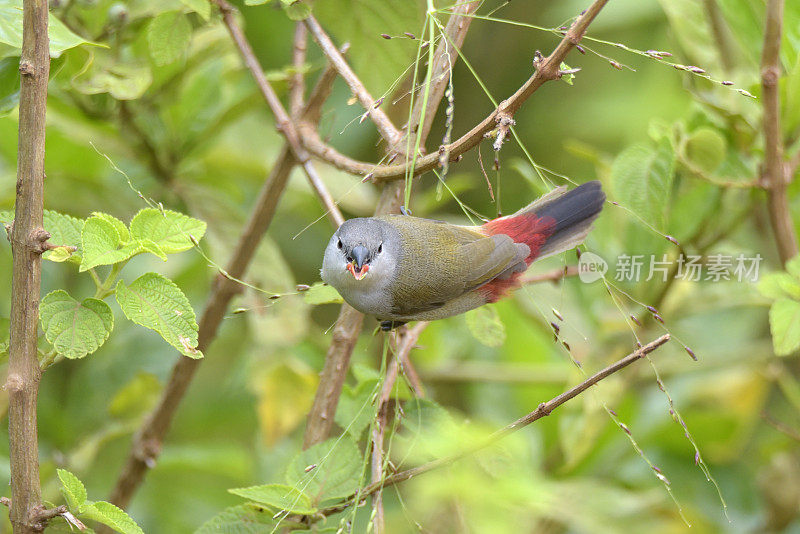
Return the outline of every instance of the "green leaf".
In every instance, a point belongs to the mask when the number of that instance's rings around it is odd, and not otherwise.
[[[245,5],[250,6],[254,6],[261,5],[273,2],[273,0],[245,0]]]
[[[114,322],[113,314],[110,308],[105,302],[92,298],[85,299],[80,303],[63,290],[56,290],[45,296],[40,303],[40,319],[47,341],[51,343],[59,354],[71,359],[81,358],[96,351],[105,342],[113,328]]]
[[[711,128],[701,128],[696,130],[689,136],[684,145],[686,157],[693,166],[706,173],[711,173],[717,169],[724,160],[726,151],[726,142],[724,137],[717,131]]]
[[[204,523],[194,534],[272,534],[276,525],[275,521],[272,517],[273,513],[250,503],[227,508],[221,513]]]
[[[312,503],[316,504],[323,500],[344,497],[350,495],[356,491],[360,480],[362,464],[362,459],[356,443],[348,438],[332,438],[324,442],[316,444],[294,457],[288,465],[286,475],[286,483],[293,487],[301,487],[307,495],[312,496]]]
[[[147,38],[150,54],[155,64],[159,66],[163,66],[173,63],[185,55],[191,36],[191,25],[183,13],[176,11],[170,11],[159,14],[151,21],[147,29]]]
[[[800,282],[800,255],[797,255],[786,262],[786,266],[785,267],[787,272],[796,279]]]
[[[335,419],[336,424],[347,431],[354,439],[358,440],[365,429],[370,423],[374,415],[374,406],[372,401],[376,391],[377,379],[360,382],[356,388],[344,387],[338,404]]]
[[[195,314],[187,298],[176,284],[162,275],[150,272],[143,275],[127,287],[121,280],[116,287],[116,299],[126,317],[135,323],[155,331],[182,354],[191,358],[202,358],[202,353],[197,349],[198,335],[198,326],[195,320]]]
[[[311,8],[306,2],[299,0],[281,0],[285,12],[290,19],[296,21],[301,21],[308,17],[311,13]]]
[[[67,506],[72,513],[76,514],[80,513],[87,499],[87,494],[84,484],[72,473],[63,469],[57,469],[57,474],[62,486],[60,490],[65,499]]]
[[[6,116],[17,107],[19,100],[20,86],[19,63],[20,58],[15,56],[0,59],[0,117]]]
[[[22,35],[23,21],[22,0],[0,0],[0,42],[21,50],[22,46]],[[59,19],[50,14],[48,24],[49,46],[50,56],[54,58],[58,57],[66,50],[85,43],[93,44],[70,31]]]
[[[81,516],[100,522],[123,534],[144,534],[142,530],[128,514],[113,504],[103,501],[87,504],[82,513]]]
[[[81,245],[83,256],[79,270],[82,272],[97,266],[114,264],[128,259],[140,251],[140,244],[129,242],[128,231],[123,222],[106,214],[96,213],[84,222],[81,234]]]
[[[781,272],[771,273],[762,276],[757,285],[758,291],[765,297],[773,299],[777,299],[789,296],[800,299],[800,295],[795,294],[795,289],[800,289],[800,283],[787,273]]]
[[[312,305],[317,305],[333,303],[342,303],[343,299],[333,287],[323,283],[324,282],[317,282],[304,292],[303,298],[306,303]]]
[[[9,341],[10,327],[10,323],[9,319],[0,316],[0,361],[6,359],[8,354]]]
[[[162,211],[147,207],[136,214],[130,224],[130,231],[133,238],[140,240],[150,240],[156,244],[163,253],[172,254],[190,249],[194,246],[190,236],[199,241],[206,232],[206,223],[178,212],[167,210]]]
[[[311,500],[308,495],[293,487],[281,484],[269,484],[265,485],[255,486],[250,487],[229,489],[230,493],[240,496],[252,501],[269,506],[277,510],[283,510],[291,513],[302,514],[311,514],[315,513],[317,509],[311,504]]]
[[[199,14],[205,21],[209,21],[211,14],[211,3],[207,0],[180,0],[183,4],[193,11]]]
[[[0,210],[0,224],[11,224],[14,219],[14,214],[13,210]]]
[[[772,335],[774,351],[776,355],[783,356],[789,355],[800,347],[800,302],[790,299],[784,298],[780,298],[773,303],[769,313],[770,327]]]
[[[67,249],[61,247],[44,253],[43,258],[52,261],[72,261],[78,263],[81,261],[81,237],[84,221],[64,214],[49,210],[44,210],[44,229],[51,234],[49,242],[55,245],[70,246],[77,247],[77,252],[71,252]]]
[[[498,312],[493,306],[485,305],[470,311],[465,314],[465,319],[471,334],[481,343],[490,347],[498,347],[503,345],[506,337],[505,327],[499,316]]]
[[[618,155],[611,167],[611,180],[617,199],[625,206],[657,228],[664,229],[665,212],[668,205],[674,174],[674,153],[668,140],[663,139],[655,150],[648,145],[633,145]]]
[[[107,93],[118,100],[134,100],[140,98],[150,86],[153,80],[153,76],[149,66],[136,63],[123,63],[103,55],[98,57],[97,61],[91,60],[82,72],[71,80],[73,87],[78,91],[84,94],[96,94]]]

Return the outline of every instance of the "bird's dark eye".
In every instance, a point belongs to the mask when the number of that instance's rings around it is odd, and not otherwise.
[[[377,252],[380,253],[382,252],[382,242],[378,247]]]
[[[337,245],[338,248],[341,249],[343,248],[343,244],[341,240],[342,239],[339,239]]]

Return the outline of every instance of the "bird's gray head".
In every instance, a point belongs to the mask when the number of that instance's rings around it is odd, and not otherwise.
[[[372,218],[356,218],[344,222],[331,238],[325,252],[321,274],[323,280],[343,293],[349,291],[370,291],[384,287],[394,274],[394,269],[398,262],[400,245],[397,230],[383,220]]]

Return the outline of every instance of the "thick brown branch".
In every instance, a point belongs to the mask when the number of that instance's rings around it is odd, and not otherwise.
[[[780,56],[783,10],[784,4],[783,0],[768,0],[764,42],[761,63],[761,74],[763,113],[763,124],[765,144],[765,159],[763,167],[762,180],[768,188],[768,204],[771,223],[782,264],[798,254],[798,243],[787,195],[787,185],[792,176],[787,176],[787,167],[784,163],[784,152],[780,124],[780,97],[778,83],[781,72]]]
[[[363,499],[388,486],[394,485],[425,473],[453,463],[488,447],[511,434],[550,414],[554,410],[566,402],[577,396],[609,376],[619,371],[657,349],[669,341],[671,335],[665,334],[588,378],[579,384],[550,400],[542,403],[532,412],[500,429],[481,442],[457,454],[435,460],[420,466],[390,475],[380,482],[371,484],[358,493],[358,498]],[[345,503],[327,508],[320,511],[323,515],[330,515],[341,511],[354,504],[356,496],[352,496]]]
[[[303,70],[305,66],[307,45],[307,30],[302,22],[296,22],[293,51],[293,62],[294,72],[290,80],[290,111],[292,118],[297,118],[303,110],[304,105],[305,79]]]
[[[310,16],[305,21],[306,26],[330,62],[345,81],[361,104],[370,118],[374,123],[380,134],[387,142],[390,150],[394,149],[395,145],[400,141],[402,134],[392,123],[386,114],[379,107],[375,105],[375,101],[359,78],[355,74],[333,42],[314,17]]]
[[[512,116],[531,95],[546,82],[558,78],[560,65],[566,56],[583,37],[588,27],[609,0],[595,0],[592,4],[573,24],[555,50],[547,57],[538,62],[538,68],[525,84],[510,97],[502,102],[491,114],[456,141],[444,147],[444,152],[448,154],[451,161],[473,148],[484,138],[486,134],[496,128],[499,118]],[[299,127],[304,145],[311,154],[349,173],[365,176],[369,175],[374,182],[383,182],[403,179],[410,164],[378,165],[355,160],[338,152],[323,141],[316,132],[304,127]],[[418,175],[440,166],[438,151],[417,158],[413,174]]]
[[[15,216],[10,238],[13,258],[9,358],[6,387],[8,398],[11,492],[10,519],[15,533],[30,533],[43,531],[44,525],[36,520],[36,511],[41,505],[37,427],[37,398],[41,373],[38,361],[37,332],[40,291],[42,246],[50,236],[43,228],[43,193],[45,150],[45,125],[48,81],[50,66],[48,30],[48,0],[26,0],[23,5],[23,43],[19,68],[21,75],[19,114],[19,132]]]

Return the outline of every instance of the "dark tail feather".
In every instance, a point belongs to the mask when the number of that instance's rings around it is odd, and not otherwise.
[[[557,254],[575,247],[583,242],[591,228],[592,224],[602,209],[606,198],[599,181],[591,181],[569,191],[556,190],[541,198],[519,212],[520,214],[533,212],[539,218],[547,217],[555,221],[555,225],[544,243],[539,250],[537,259]]]

